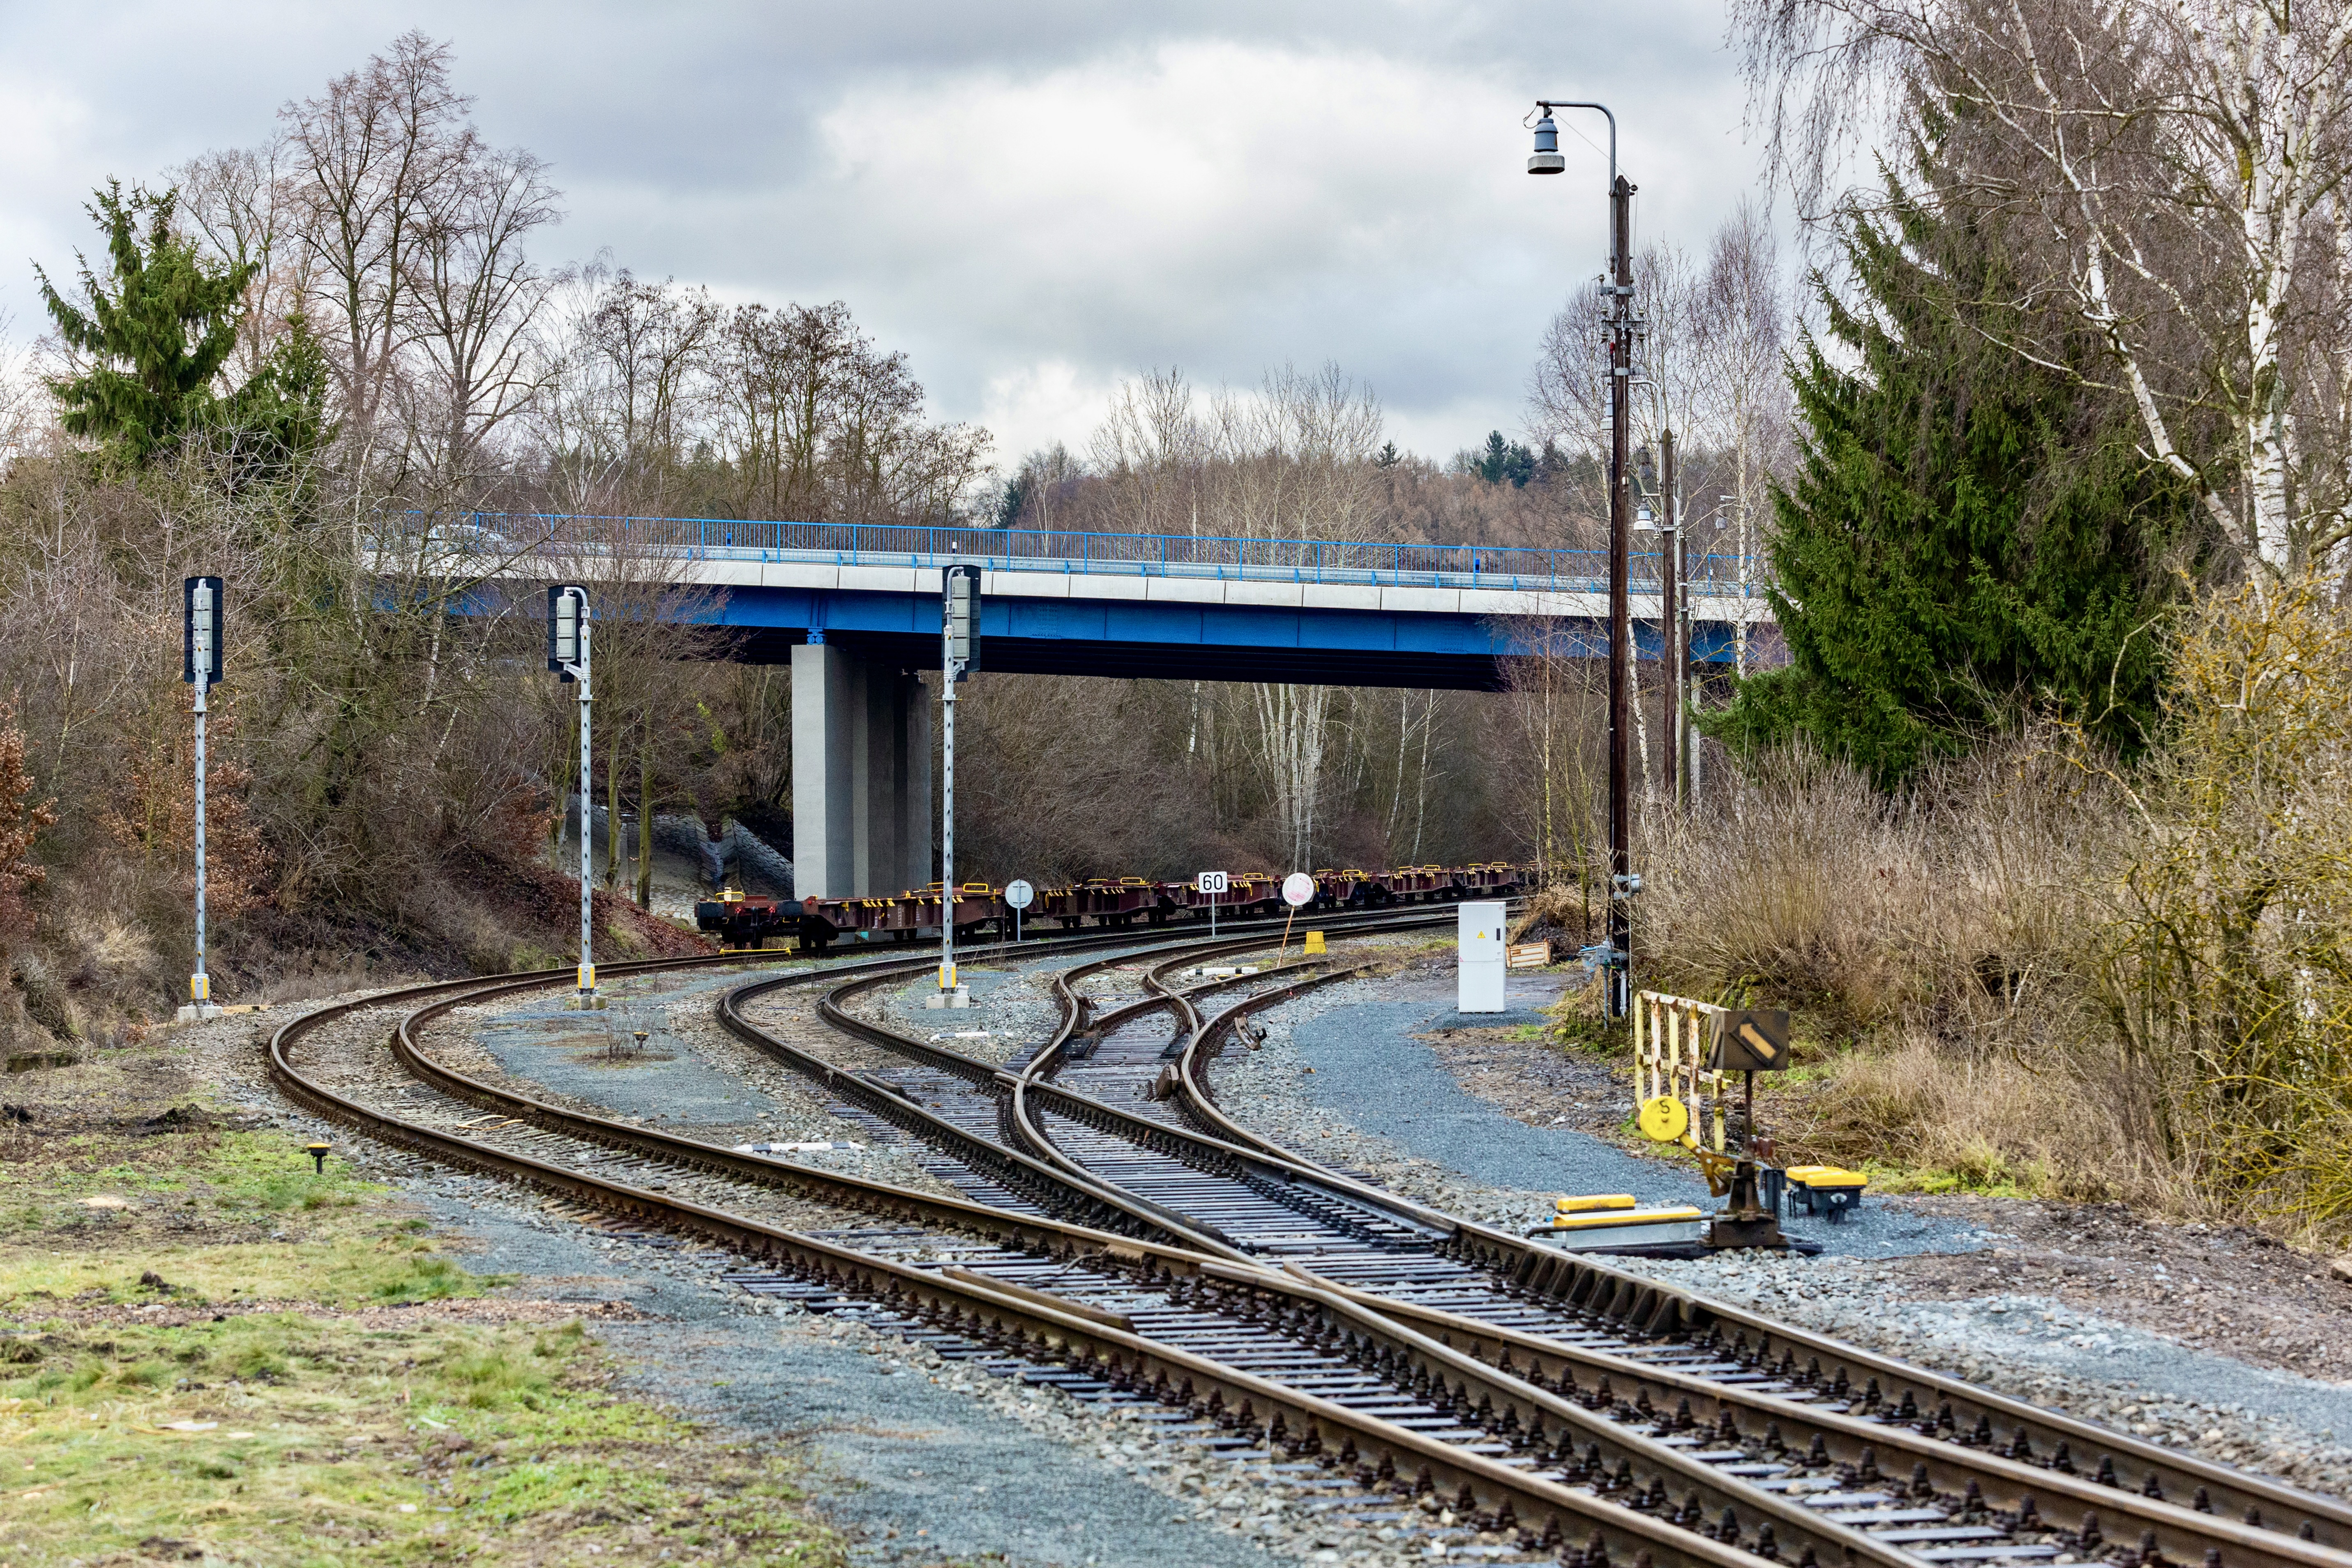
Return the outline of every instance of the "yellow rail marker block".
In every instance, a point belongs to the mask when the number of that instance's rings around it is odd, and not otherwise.
[[[1694,1222],[1706,1217],[1696,1205],[1685,1205],[1666,1208],[1615,1210],[1586,1214],[1556,1215],[1547,1228],[1555,1231],[1573,1231],[1657,1224]]]
[[[1565,1214],[1628,1209],[1636,1207],[1636,1199],[1633,1194],[1597,1194],[1559,1197],[1556,1201],[1556,1211]]]

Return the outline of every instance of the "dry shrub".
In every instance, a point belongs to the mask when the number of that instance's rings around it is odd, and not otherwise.
[[[1825,1077],[1777,1099],[1772,1112],[1782,1152],[1792,1163],[1807,1160],[1853,1166],[1872,1165],[1928,1173],[1918,1184],[1998,1188],[2084,1199],[2162,1193],[2163,1182],[2134,1155],[2112,1100],[2089,1091],[2081,1075],[2062,1058],[2039,1070],[2016,1055],[1967,1049],[1911,1034],[1889,1047],[1860,1049],[1840,1058]]]
[[[1528,896],[1521,914],[1511,927],[1510,940],[1515,942],[1524,940],[1529,932],[1547,930],[1589,935],[1592,924],[1586,893],[1575,885],[1557,882],[1538,889]]]
[[[31,919],[25,894],[46,879],[46,869],[32,858],[31,848],[40,830],[55,822],[54,802],[35,802],[33,782],[26,767],[26,736],[16,725],[14,707],[0,703],[0,953],[30,933]]]
[[[2208,1202],[2279,1215],[2318,1234],[2352,1226],[2352,623],[2327,585],[2307,579],[2210,597],[2178,629],[2166,701],[2167,742],[2137,775],[2115,780],[2134,807],[2112,847],[2115,912],[2095,939],[2095,990],[2139,1093],[2137,1139],[2153,1147]]]
[[[1695,996],[1800,1008],[1815,1033],[1847,1039],[1904,1021],[1940,1036],[2011,1023],[2021,1005],[2040,1005],[2065,989],[2070,938],[2083,917],[2082,846],[2114,809],[2105,794],[2030,740],[1934,771],[1905,796],[1882,796],[1853,768],[1800,749],[1760,757],[1706,812],[1653,819],[1644,838],[1645,889],[1637,900],[1637,951],[1655,954],[1654,978]]]
[[[1850,767],[1800,750],[1759,758],[1706,812],[1650,824],[1636,945],[1650,965],[1638,983],[1712,1000],[1792,1008],[1801,1057],[1819,1072],[1774,1100],[1771,1118],[1787,1152],[1833,1162],[1899,1167],[1960,1184],[2073,1194],[2162,1195],[2158,1168],[2130,1134],[2141,1099],[2087,983],[2087,938],[2105,919],[2093,858],[2121,831],[2122,795],[2059,746],[2027,736],[1929,771],[1904,795],[1884,796]]]

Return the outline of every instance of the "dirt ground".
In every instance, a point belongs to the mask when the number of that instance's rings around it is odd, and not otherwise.
[[[2076,1204],[1953,1195],[1892,1198],[1929,1212],[1958,1215],[2015,1238],[1987,1253],[1915,1257],[1894,1264],[1909,1296],[1925,1300],[1957,1300],[2006,1292],[2043,1296],[2201,1349],[2328,1382],[2352,1381],[2352,1283],[2333,1276],[2329,1260],[2295,1250],[2253,1226],[2176,1225],[2137,1214],[2120,1204]]]
[[[1633,1110],[1631,1076],[1616,1068],[1545,1042],[1533,1026],[1513,1027],[1442,1029],[1418,1037],[1426,1041],[1465,1089],[1493,1103],[1517,1121],[1538,1127],[1565,1127],[1593,1135],[1631,1152],[1650,1152],[1655,1147],[1625,1130]]]

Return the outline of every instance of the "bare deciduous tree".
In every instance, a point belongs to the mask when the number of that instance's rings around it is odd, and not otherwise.
[[[299,240],[309,255],[320,340],[329,345],[347,436],[365,450],[377,440],[380,417],[417,321],[409,294],[425,270],[419,252],[427,240],[436,190],[477,153],[479,141],[465,119],[471,101],[450,82],[451,49],[413,30],[360,69],[331,80],[324,93],[281,110],[289,156],[287,176]]]
[[[2109,384],[2133,400],[2147,455],[2199,487],[2206,510],[2245,573],[2264,581],[2335,554],[2352,534],[2346,446],[2347,223],[2345,182],[2352,107],[2352,3],[2273,0],[2020,0],[1983,6],[1934,0],[1740,0],[1734,16],[1766,132],[1782,169],[1816,212],[1843,198],[1841,175],[1862,143],[1920,142],[1979,221],[2001,221],[2042,264],[2028,269],[2021,305],[2054,302],[2106,345]],[[2014,350],[2053,366],[2060,358],[2024,340]]]

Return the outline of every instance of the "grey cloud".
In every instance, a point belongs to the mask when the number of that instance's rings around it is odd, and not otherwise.
[[[981,417],[992,384],[1058,363],[1096,386],[1154,364],[1182,363],[1202,382],[1251,384],[1268,363],[1335,361],[1378,385],[1398,427],[1437,452],[1521,421],[1521,386],[1545,318],[1601,258],[1601,165],[1540,183],[1515,175],[1526,146],[1517,121],[1537,90],[1617,96],[1645,230],[1697,244],[1750,184],[1755,159],[1739,139],[1739,85],[1717,44],[1721,13],[1698,0],[1643,7],[1297,4],[764,5],[175,5],[138,0],[109,10],[94,45],[83,16],[17,11],[0,91],[40,90],[70,106],[51,148],[0,150],[0,303],[24,319],[33,298],[22,257],[59,269],[88,239],[79,204],[107,174],[144,178],[206,147],[258,140],[280,101],[310,94],[410,25],[451,39],[486,132],[550,158],[570,217],[542,248],[551,262],[606,248],[642,274],[706,281],[735,297],[844,299],[884,342],[907,349],[943,414]],[[1124,93],[1166,52],[1213,45],[1304,67],[1328,98],[1265,148],[1213,148],[1223,123],[1271,124],[1265,105],[1208,85],[1164,122],[1122,117]],[[1167,178],[1171,151],[1192,139],[1223,189],[1188,195],[1200,223],[1155,230],[1148,208],[1054,200],[1066,156],[1072,189],[1114,191],[1100,165],[1122,142],[1137,183]],[[1019,136],[1024,170],[966,168],[974,104],[1090,90],[1112,107],[1102,119]],[[825,127],[846,112],[879,128],[841,154]],[[1009,191],[996,219],[966,198],[984,173]],[[1410,147],[1374,158],[1392,117],[1423,132]],[[1391,97],[1367,100],[1347,89],[1356,68],[1386,81]],[[1009,446],[1086,430],[1014,427]],[[1413,120],[1440,93],[1450,107],[1444,123]]]

